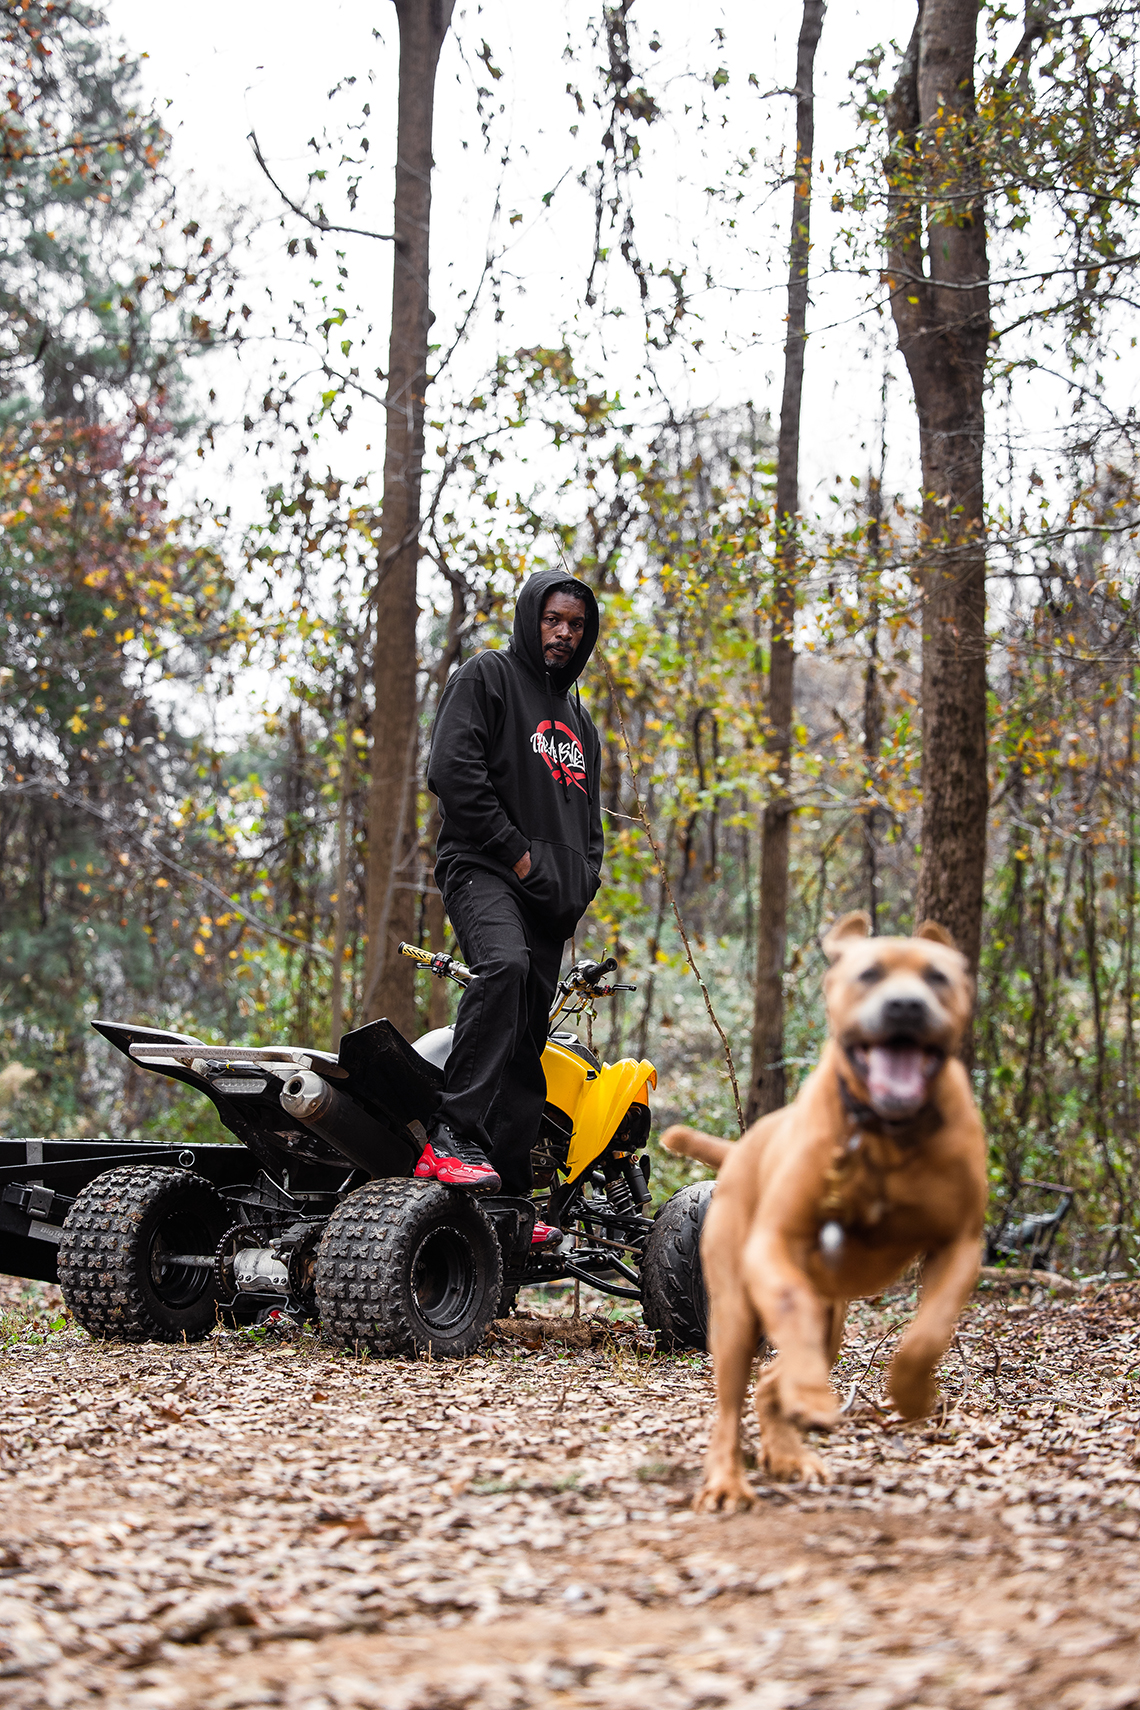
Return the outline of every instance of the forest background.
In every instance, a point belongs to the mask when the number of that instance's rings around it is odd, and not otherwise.
[[[408,1031],[444,1020],[448,993],[396,968],[385,947],[401,936],[452,949],[430,873],[434,807],[421,781],[433,709],[449,670],[479,647],[503,645],[521,577],[560,563],[598,590],[604,638],[583,690],[603,736],[608,866],[574,949],[616,953],[639,988],[595,1023],[604,1055],[649,1055],[661,1073],[657,1112],[733,1132],[734,1092],[678,927],[678,913],[734,1055],[744,1104],[791,1091],[820,1044],[820,927],[851,907],[868,908],[879,931],[908,930],[933,892],[931,806],[952,771],[933,746],[932,702],[979,683],[981,802],[936,834],[976,863],[978,1002],[973,1064],[999,1202],[1041,1178],[1078,1189],[1065,1257],[1083,1271],[1134,1269],[1140,1218],[1135,1050],[1137,493],[1134,435],[1138,6],[925,4],[970,39],[969,101],[906,116],[913,5],[837,8],[823,20],[805,153],[804,14],[758,25],[750,7],[565,6],[522,33],[511,5],[458,8],[439,38],[422,511],[410,534],[391,495],[391,222],[401,30],[450,10],[428,0],[343,1],[316,43],[301,8],[275,8],[273,33],[210,9],[192,38],[172,23],[152,65],[142,7],[0,3],[5,88],[0,245],[0,1064],[9,1132],[212,1133],[205,1106],[113,1061],[87,1024],[95,1014],[141,1019],[220,1041],[328,1043],[382,1008]],[[927,274],[959,239],[983,246],[963,284],[978,396],[961,407],[982,480],[965,500],[933,488],[909,310],[926,315]],[[932,566],[941,550],[970,560],[977,634],[963,671],[932,679]],[[807,325],[796,487],[779,490],[798,282]],[[973,879],[949,865],[944,907],[968,914]]]

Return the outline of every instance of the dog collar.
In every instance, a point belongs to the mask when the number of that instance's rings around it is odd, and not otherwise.
[[[928,1129],[928,1119],[932,1111],[932,1105],[929,1100],[917,1111],[910,1116],[897,1120],[883,1118],[871,1105],[856,1098],[841,1073],[837,1072],[837,1077],[840,1099],[846,1113],[855,1123],[858,1129],[868,1128],[882,1133],[891,1139],[903,1141],[920,1139]]]

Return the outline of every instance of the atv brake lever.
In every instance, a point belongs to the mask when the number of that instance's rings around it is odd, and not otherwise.
[[[575,965],[571,972],[571,976],[576,976],[579,983],[583,988],[596,992],[603,990],[599,983],[604,977],[617,971],[618,965],[617,960],[611,957],[600,963],[584,959]]]

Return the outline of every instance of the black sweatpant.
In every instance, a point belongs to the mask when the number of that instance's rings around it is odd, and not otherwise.
[[[541,1058],[547,1040],[549,1012],[559,975],[565,940],[542,934],[507,882],[486,871],[470,868],[456,872],[443,899],[467,964],[478,977],[463,993],[458,1009],[453,1046],[446,1065],[443,1098],[436,1117],[482,1144],[502,1179],[504,1193],[529,1194],[534,1186],[530,1154],[537,1138],[546,1092]]]

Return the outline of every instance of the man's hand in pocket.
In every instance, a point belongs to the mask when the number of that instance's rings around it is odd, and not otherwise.
[[[514,864],[514,870],[517,876],[521,879],[525,879],[529,873],[531,866],[531,858],[529,850]]]

